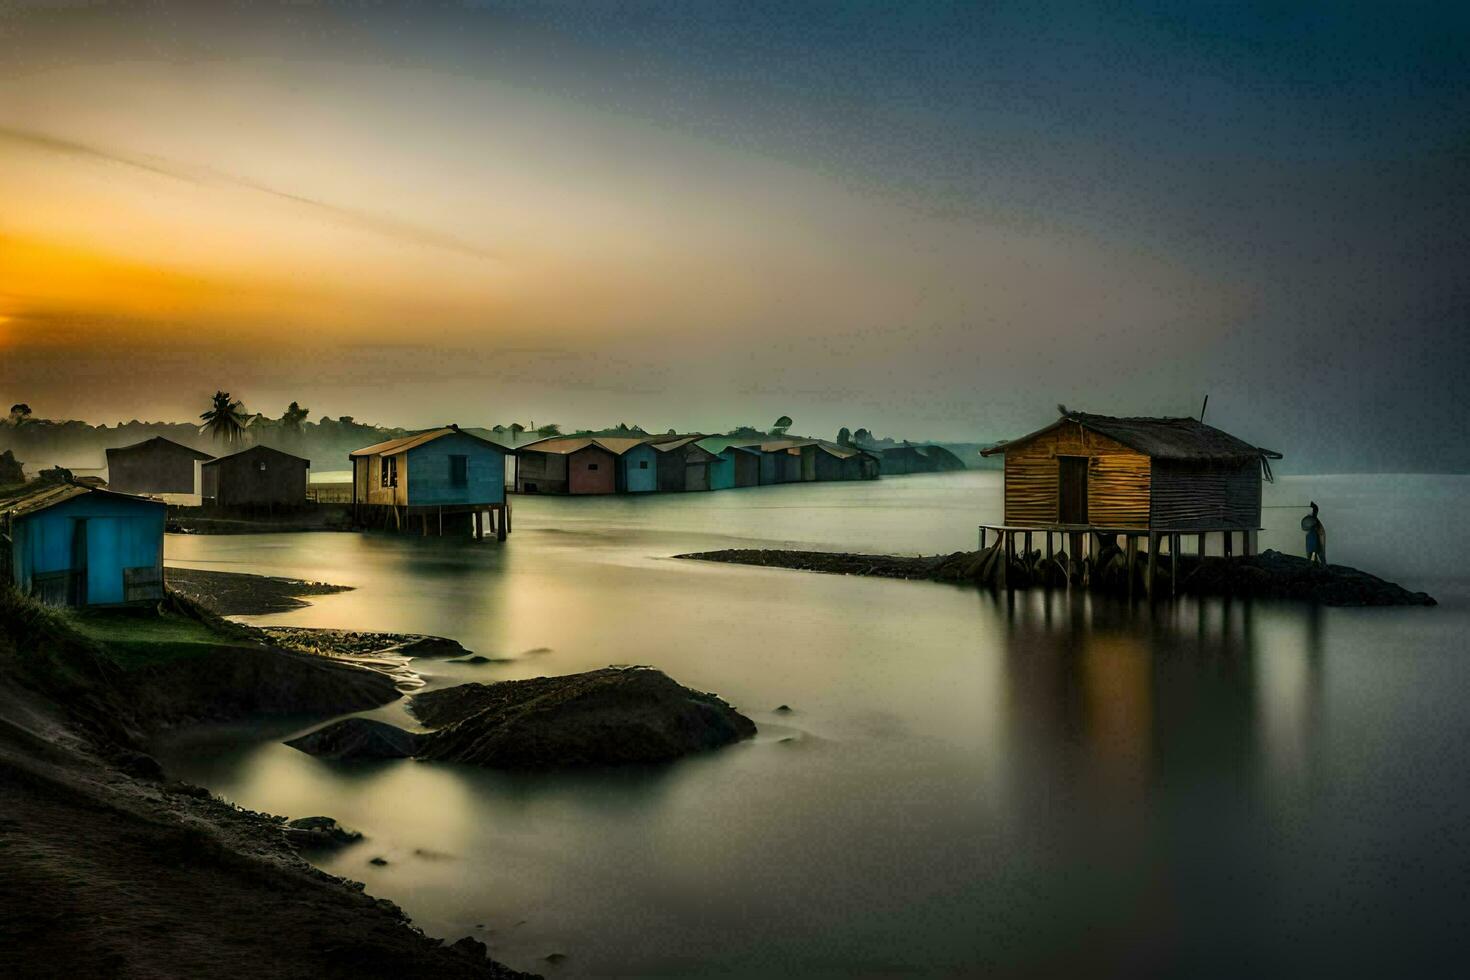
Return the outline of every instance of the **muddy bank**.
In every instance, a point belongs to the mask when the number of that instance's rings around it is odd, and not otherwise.
[[[1435,599],[1347,566],[1318,564],[1269,550],[1258,555],[1228,558],[1180,555],[1178,594],[1286,599],[1336,606],[1435,605]],[[995,546],[984,551],[922,557],[909,557],[800,551],[736,549],[679,555],[675,558],[753,565],[840,574],[942,582],[993,587],[1005,558]],[[1065,553],[1049,561],[1038,552],[1017,557],[1006,572],[1012,587],[1066,586]],[[1085,565],[1084,582],[1095,591],[1126,593],[1129,587],[1126,557],[1116,547],[1104,550],[1096,561]],[[1169,595],[1172,564],[1167,553],[1159,563],[1157,585],[1160,594]],[[1142,595],[1147,555],[1141,555],[1136,561],[1133,575],[1136,594]]]
[[[345,719],[286,743],[310,754],[332,758],[416,758],[469,763],[497,769],[542,770],[570,767],[660,763],[727,745],[756,734],[756,725],[717,696],[683,687],[660,671],[645,667],[612,667],[576,674],[487,684],[471,683],[413,696],[409,710],[433,731],[416,735],[380,722],[359,718]]]
[[[221,616],[270,614],[293,611],[309,604],[304,598],[350,591],[351,587],[279,577],[168,566],[165,571],[167,586]]]
[[[0,855],[0,976],[358,977],[373,975],[432,978],[522,976],[485,957],[485,947],[470,938],[450,946],[416,931],[394,904],[365,895],[362,885],[312,869],[291,847],[280,819],[237,809],[194,787],[165,783],[151,759],[141,752],[133,726],[151,707],[138,702],[140,688],[96,641],[74,630],[66,618],[0,589]],[[218,687],[254,683],[252,676],[223,676]],[[342,672],[351,668],[319,660],[314,666]]]

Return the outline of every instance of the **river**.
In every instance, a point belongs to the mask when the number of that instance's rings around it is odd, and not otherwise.
[[[1267,487],[1263,546],[1301,553],[1300,518],[1309,497],[1321,504],[1333,558],[1437,596],[1440,607],[1361,610],[1220,601],[1136,604],[1063,593],[998,596],[959,587],[670,560],[677,553],[734,546],[923,553],[974,548],[976,523],[1000,519],[1000,473],[989,471],[636,498],[516,498],[514,532],[505,544],[373,534],[168,536],[169,564],[300,577],[354,586],[297,611],[247,622],[440,633],[502,663],[416,662],[430,686],[564,673],[618,663],[654,664],[685,685],[720,693],[761,726],[754,741],[657,769],[518,775],[410,761],[350,765],[314,759],[279,743],[314,724],[210,727],[177,734],[157,746],[166,770],[250,808],[296,816],[325,813],[364,831],[368,839],[319,862],[401,905],[429,935],[481,937],[498,960],[553,976],[908,976],[1180,973],[1231,976],[1283,973],[1443,972],[1442,956],[1461,950],[1470,861],[1469,581],[1464,570],[1466,476],[1286,477]],[[408,725],[401,702],[368,714]]]

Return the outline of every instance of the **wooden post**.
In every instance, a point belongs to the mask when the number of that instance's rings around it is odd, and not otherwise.
[[[443,513],[442,506],[438,506],[437,510],[438,536],[443,537]]]
[[[478,510],[472,513],[472,538],[478,540],[482,539],[482,515]]]
[[[1171,597],[1177,596],[1178,578],[1178,554],[1181,536],[1178,534],[1172,534],[1170,538],[1171,582]]]
[[[1202,559],[1206,556],[1207,552],[1206,543],[1206,534],[1201,532],[1198,536],[1198,547],[1197,554]]]
[[[1079,573],[1080,568],[1079,559],[1079,552],[1081,548],[1081,534],[1072,531],[1069,535],[1068,554],[1068,588],[1071,588],[1073,576]]]
[[[1010,568],[1014,547],[1013,533],[1008,530],[1000,531],[1003,541],[1002,586],[1009,590],[1010,586]]]
[[[1131,601],[1134,594],[1136,572],[1137,546],[1137,537],[1129,533],[1126,537],[1126,573],[1128,577],[1128,596]]]
[[[507,534],[511,532],[511,515],[512,509],[510,501],[507,497],[501,505],[503,521],[503,525]]]
[[[1148,557],[1146,575],[1146,593],[1151,599],[1154,595],[1156,583],[1157,555],[1160,537],[1157,532],[1150,531],[1148,537]]]
[[[979,529],[979,544],[981,552],[985,550],[987,542],[988,529],[982,525]]]
[[[1024,537],[1024,556],[1026,561],[1029,562],[1032,549],[1032,532],[1026,531]]]
[[[1233,535],[1231,531],[1227,530],[1223,532],[1223,555],[1227,558],[1232,557],[1233,549]]]
[[[1247,557],[1252,556],[1255,552],[1254,531],[1248,530],[1242,531],[1242,554]]]
[[[506,505],[503,503],[496,508],[499,512],[496,530],[497,541],[504,542],[509,531],[508,522],[508,513],[506,509]]]

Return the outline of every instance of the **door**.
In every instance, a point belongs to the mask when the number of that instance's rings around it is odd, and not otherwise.
[[[65,601],[69,606],[82,606],[87,603],[88,545],[88,521],[84,519],[75,519],[72,524],[71,559]]]
[[[86,538],[85,603],[89,605],[118,604],[124,602],[122,522],[115,518],[90,520],[86,522]]]
[[[1088,457],[1058,456],[1058,522],[1062,524],[1088,524]]]

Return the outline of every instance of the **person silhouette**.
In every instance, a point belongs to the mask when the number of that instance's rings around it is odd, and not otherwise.
[[[1326,564],[1326,534],[1325,527],[1318,517],[1319,508],[1315,502],[1310,502],[1311,514],[1302,519],[1301,526],[1306,533],[1306,550],[1309,560]]]

